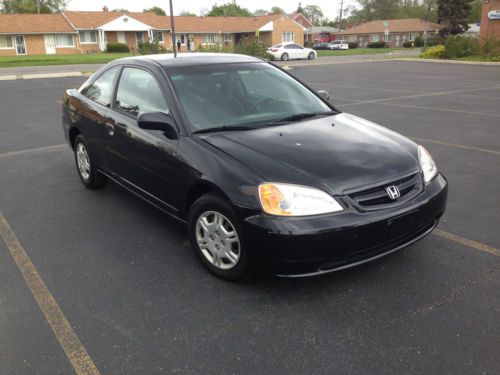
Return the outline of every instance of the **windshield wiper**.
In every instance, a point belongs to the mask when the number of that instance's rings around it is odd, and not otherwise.
[[[291,122],[300,121],[305,119],[314,117],[319,116],[328,116],[337,114],[337,112],[332,111],[328,111],[326,112],[304,113],[299,113],[279,119],[271,122],[273,124],[284,122]]]
[[[193,134],[199,134],[217,132],[226,131],[230,131],[234,130],[239,131],[256,129],[256,127],[254,126],[228,126],[224,125],[226,126],[222,126],[204,129],[193,131]]]

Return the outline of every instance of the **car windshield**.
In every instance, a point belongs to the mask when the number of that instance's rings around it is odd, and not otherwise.
[[[172,84],[191,126],[192,131],[205,131],[212,128],[229,129],[234,126],[242,130],[244,125],[253,125],[251,128],[282,124],[286,122],[298,121],[317,115],[323,115],[332,114],[332,109],[304,86],[280,70],[266,63],[247,63],[245,64],[226,64],[176,68],[168,72]]]

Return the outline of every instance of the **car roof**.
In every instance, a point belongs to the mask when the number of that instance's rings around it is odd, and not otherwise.
[[[149,61],[153,61],[161,65],[165,68],[188,66],[201,66],[209,64],[240,63],[249,63],[264,62],[261,59],[245,55],[221,53],[178,53],[176,59],[173,53],[165,53],[167,54],[162,54],[139,56],[129,57],[115,60],[116,63],[126,64],[128,62],[133,63],[137,63]]]

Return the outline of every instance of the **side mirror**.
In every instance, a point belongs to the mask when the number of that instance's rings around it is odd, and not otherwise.
[[[317,90],[317,94],[322,98],[327,101],[330,99],[330,95],[328,91],[323,90],[319,90],[318,92]]]
[[[171,115],[164,112],[151,112],[149,113],[143,113],[139,115],[137,120],[139,128],[147,130],[157,130],[162,131],[167,138],[172,139],[178,139],[178,136],[174,121]]]

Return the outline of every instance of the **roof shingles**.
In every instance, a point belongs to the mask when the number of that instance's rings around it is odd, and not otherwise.
[[[11,34],[20,33],[28,34],[31,33],[73,33],[75,31],[67,21],[61,14],[2,14],[0,17],[0,33],[13,33]]]

